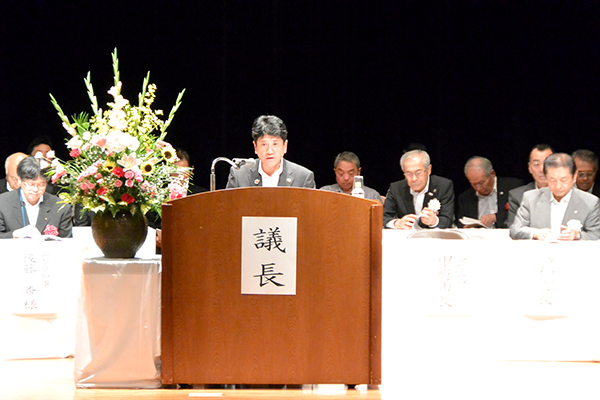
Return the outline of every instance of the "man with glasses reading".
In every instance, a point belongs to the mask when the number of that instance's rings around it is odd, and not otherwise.
[[[42,172],[38,160],[34,157],[27,157],[20,162],[17,168],[17,174],[21,181],[20,188],[4,194],[0,195],[0,238],[22,238],[39,236],[43,234],[62,237],[72,237],[72,229],[71,206],[59,204],[60,198],[46,192],[47,181]]]
[[[576,187],[581,190],[592,194],[600,198],[600,186],[594,184],[599,167],[599,163],[597,155],[592,151],[584,149],[579,149],[572,154],[576,167]]]
[[[401,158],[400,163],[405,179],[391,184],[386,196],[386,200],[384,204],[383,222],[385,227],[399,229],[428,228],[450,228],[454,221],[454,197],[453,182],[448,179],[431,174],[432,168],[428,153],[422,150],[413,150],[405,153]]]

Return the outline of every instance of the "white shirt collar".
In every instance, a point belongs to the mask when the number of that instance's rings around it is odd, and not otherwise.
[[[282,158],[279,168],[270,176],[265,172],[263,171],[261,163],[259,159],[259,164],[258,171],[262,178],[262,187],[277,187],[279,180],[281,174],[283,170],[283,164],[284,162]]]

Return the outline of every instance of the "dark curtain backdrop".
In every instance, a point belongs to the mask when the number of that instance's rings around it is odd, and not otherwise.
[[[183,102],[166,139],[191,153],[196,170],[196,183],[207,187],[211,161],[218,156],[253,157],[250,129],[253,119],[262,114],[274,114],[284,119],[289,131],[288,159],[314,170],[318,187],[335,181],[331,165],[336,154],[348,149],[360,156],[366,183],[384,194],[391,182],[402,178],[398,163],[403,148],[411,142],[425,143],[431,155],[434,173],[454,179],[458,193],[469,185],[461,172],[465,161],[474,154],[490,157],[499,176],[516,176],[529,180],[526,165],[529,149],[536,143],[547,142],[560,151],[571,152],[579,147],[599,151],[600,8],[597,1],[414,1],[364,0],[244,1],[240,0],[50,1],[0,1],[0,112],[2,141],[0,159],[25,148],[31,139],[44,133],[51,136],[59,156],[68,157],[64,148],[65,134],[47,95],[52,92],[68,115],[90,110],[83,79],[89,70],[101,104],[109,100],[106,92],[112,84],[110,51],[118,47],[124,96],[135,101],[147,70],[158,87],[157,106],[168,113],[180,89],[187,88]],[[218,164],[218,188],[224,188],[228,166]]]

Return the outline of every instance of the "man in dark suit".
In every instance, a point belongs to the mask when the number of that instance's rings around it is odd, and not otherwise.
[[[21,181],[20,188],[0,196],[0,238],[17,238],[38,236],[42,234],[66,237],[72,237],[72,217],[70,205],[58,204],[59,198],[46,192],[47,181],[41,171],[39,163],[34,157],[27,157],[20,162],[17,168],[17,174]]]
[[[0,193],[4,193],[20,188],[20,181],[17,174],[17,166],[27,155],[23,153],[19,152],[10,155],[5,162],[5,171],[6,177],[0,180]]]
[[[530,153],[528,165],[528,169],[534,180],[533,182],[516,188],[509,191],[509,209],[508,218],[506,224],[509,229],[515,218],[516,213],[522,201],[525,192],[535,189],[539,189],[548,186],[545,174],[543,169],[545,159],[550,155],[554,153],[553,148],[546,144],[539,144],[534,147]]]
[[[424,150],[413,150],[405,153],[400,160],[400,165],[406,179],[391,184],[386,196],[383,215],[384,227],[399,229],[412,229],[415,223],[421,228],[449,228],[453,225],[454,217],[454,194],[452,181],[435,175],[431,175],[432,169],[429,155]]]
[[[508,191],[522,185],[523,181],[517,178],[505,178],[497,177],[490,160],[484,157],[474,156],[467,161],[464,170],[465,174],[471,185],[471,189],[466,190],[458,196],[456,211],[456,223],[459,228],[465,227],[460,221],[461,218],[468,217],[480,220],[486,227],[505,228],[508,215]]]
[[[572,154],[576,167],[576,173],[577,177],[576,182],[576,187],[581,190],[592,194],[600,198],[600,186],[595,185],[595,181],[599,166],[598,156],[592,151],[583,149],[579,149]]]
[[[287,129],[282,120],[275,116],[260,116],[253,122],[252,134],[255,153],[259,159],[253,166],[243,166],[239,168],[232,167],[226,188],[253,187],[257,186],[270,187],[284,186],[295,187],[316,188],[313,172],[297,164],[282,158],[287,151]]]
[[[510,229],[510,236],[514,239],[554,240],[569,241],[582,239],[587,240],[595,240],[600,239],[600,198],[580,190],[574,187],[576,179],[576,168],[572,157],[564,153],[557,153],[546,158],[544,165],[544,172],[547,177],[548,187],[524,193],[523,201],[517,212],[516,218]]]

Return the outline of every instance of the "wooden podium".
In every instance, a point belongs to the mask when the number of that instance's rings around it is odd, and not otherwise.
[[[173,201],[163,207],[162,284],[162,384],[188,383],[193,384],[381,384],[381,329],[382,207],[380,203],[331,192],[299,188],[240,188],[198,194]],[[241,252],[242,216],[297,217],[297,267],[295,295],[241,295]]]

